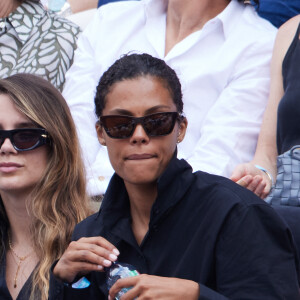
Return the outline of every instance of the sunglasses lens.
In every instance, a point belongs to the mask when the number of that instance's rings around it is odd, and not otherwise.
[[[176,113],[171,113],[168,112],[164,113],[158,113],[144,118],[143,126],[149,136],[161,136],[165,135],[170,134],[174,127],[177,115]]]
[[[160,136],[167,135],[171,133],[174,127],[176,120],[179,114],[175,112],[165,112],[163,113],[157,113],[146,116],[145,117],[137,118],[125,116],[104,116],[100,117],[101,122],[104,127],[106,132],[110,137],[122,139],[130,137],[133,133],[137,124],[141,123],[148,136]]]
[[[38,144],[40,139],[41,134],[38,132],[27,130],[29,131],[24,130],[26,131],[17,132],[13,134],[13,142],[16,147],[23,150],[31,148]]]
[[[108,135],[114,138],[121,138],[119,139],[131,137],[130,136],[134,128],[134,124],[131,119],[131,118],[124,116],[125,117],[119,116],[110,116],[108,117],[103,117],[102,116],[101,121],[104,126],[106,130]]]

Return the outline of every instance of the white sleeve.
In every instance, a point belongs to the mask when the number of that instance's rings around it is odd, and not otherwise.
[[[201,136],[192,155],[187,161],[192,165],[194,171],[198,170],[229,177],[233,169],[237,164],[250,161],[254,154],[263,115],[267,101],[269,91],[270,75],[270,62],[273,44],[269,38],[267,43],[266,41],[258,42],[245,53],[233,70],[228,84],[224,89],[208,113],[200,130]]]
[[[101,24],[101,11],[98,9],[93,20],[88,25],[79,38],[78,43],[78,47],[75,53],[74,63],[66,74],[66,81],[63,94],[70,108],[76,127],[82,150],[84,161],[86,167],[88,186],[88,193],[93,196],[105,193],[108,182],[113,172],[112,168],[109,161],[106,148],[100,145],[98,141],[95,128],[95,124],[97,120],[94,110],[94,99],[95,93],[100,77],[103,71],[95,59],[95,55],[101,55],[101,53],[97,53],[97,46],[99,31]]]

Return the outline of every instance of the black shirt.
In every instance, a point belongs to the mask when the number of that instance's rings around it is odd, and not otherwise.
[[[300,145],[300,124],[299,120],[300,116],[300,89],[299,85],[300,71],[300,41],[299,37],[300,31],[300,24],[295,36],[288,50],[283,62],[282,68],[284,91],[284,95],[279,104],[278,110],[277,133],[277,143],[278,153],[281,154],[287,151],[296,145]]]
[[[128,196],[122,179],[116,173],[112,178],[99,213],[91,216],[76,226],[73,237],[76,241],[79,237],[102,236],[115,245],[120,251],[119,261],[131,264],[141,273],[153,275],[189,279],[199,283],[200,287],[200,299],[239,299],[248,300],[285,299],[294,300],[299,299],[298,264],[296,251],[288,228],[271,207],[251,192],[225,178],[201,172],[192,173],[191,167],[184,161],[174,157],[161,177],[158,181],[158,196],[152,208],[149,229],[140,246],[137,243],[132,231]],[[107,299],[107,291],[105,283],[105,272],[92,272],[87,276],[91,283],[89,287],[81,290],[65,287],[61,290],[55,287],[54,280],[51,284],[50,300],[67,299],[73,300],[80,299]]]
[[[11,300],[14,298],[12,298],[7,286],[6,281],[6,254],[5,252],[3,256],[0,260],[0,299],[3,300]],[[19,293],[16,300],[28,300],[30,296],[32,285],[32,273],[25,283]]]

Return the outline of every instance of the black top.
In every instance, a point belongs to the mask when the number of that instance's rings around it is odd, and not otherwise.
[[[14,299],[11,296],[6,283],[6,254],[5,252],[0,262],[0,299],[3,300],[10,300]],[[20,291],[16,300],[28,300],[29,298],[32,286],[32,273],[25,283]]]
[[[152,208],[148,232],[140,246],[136,242],[131,227],[128,196],[122,179],[116,173],[111,180],[99,213],[91,216],[76,226],[73,237],[75,241],[81,237],[102,236],[115,245],[120,251],[119,261],[131,264],[141,273],[153,275],[190,279],[200,284],[200,300],[211,299],[220,300],[229,299],[258,300],[285,299],[294,300],[299,299],[298,262],[296,251],[288,228],[271,207],[251,192],[225,178],[201,172],[193,173],[187,162],[174,157],[161,177],[158,181],[158,196]],[[50,300],[68,299],[72,300],[81,299],[107,299],[107,291],[105,283],[105,272],[91,272],[87,277],[92,284],[86,289],[76,289],[65,286],[63,290],[57,287],[52,276],[50,286]]]
[[[284,95],[279,104],[278,110],[277,133],[277,142],[278,154],[282,154],[296,145],[300,145],[300,86],[299,82],[300,76],[300,42],[299,38],[300,30],[300,23],[297,32],[287,52],[283,62],[282,69],[284,91]]]

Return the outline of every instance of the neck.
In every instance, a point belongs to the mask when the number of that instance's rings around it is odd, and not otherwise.
[[[11,13],[21,4],[14,0],[5,0],[0,2],[0,18],[2,18],[6,17]]]
[[[166,36],[166,46],[165,55],[178,43],[191,34],[203,28],[206,22],[215,17],[225,9],[228,4],[229,4],[230,0],[184,0],[186,1],[178,0],[169,0],[168,4],[167,13]]]
[[[10,226],[10,239],[13,245],[22,245],[26,247],[26,245],[30,246],[32,244],[30,232],[31,219],[26,207],[26,197],[22,198],[14,196],[1,193],[1,196],[9,222]]]
[[[155,200],[157,196],[157,188],[156,183],[147,186],[143,185],[135,185],[125,184],[129,196],[131,217],[132,217],[132,229],[138,243],[139,244],[141,243],[144,237],[148,230],[150,218],[151,209]]]

